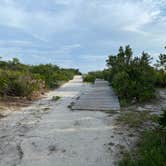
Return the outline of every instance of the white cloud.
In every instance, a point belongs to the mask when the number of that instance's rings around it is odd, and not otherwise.
[[[63,58],[65,64],[72,65],[71,61],[76,65],[75,59],[80,56],[79,62],[78,66],[86,66],[80,64],[88,63],[88,60],[92,62],[95,67],[102,65],[106,62],[101,62],[105,57],[108,52],[108,55],[111,51],[123,44],[131,44],[138,50],[151,50],[154,52],[160,52],[162,45],[166,45],[166,40],[165,36],[166,32],[166,14],[164,7],[166,8],[166,1],[164,0],[116,0],[50,0],[52,1],[44,0],[27,0],[29,1],[21,0],[1,0],[0,7],[0,26],[5,26],[17,28],[35,37],[39,41],[24,41],[14,38],[9,39],[9,41],[0,41],[1,50],[4,54],[7,45],[8,47],[7,54],[12,53],[25,54],[35,58],[35,56],[42,56],[41,60],[53,58],[58,60],[61,55],[61,63],[63,63]],[[94,56],[99,64],[94,65]],[[98,56],[99,54],[104,56]],[[88,56],[90,54],[93,56]],[[65,61],[65,56],[67,60]]]
[[[61,4],[65,5],[66,7],[58,10],[58,12],[52,12],[45,10],[34,10],[30,12],[25,10],[18,1],[10,0],[2,0],[3,3],[0,6],[0,24],[21,28],[28,32],[30,32],[40,38],[45,38],[49,35],[59,33],[63,33],[70,30],[75,30],[79,31],[79,28],[92,26],[95,30],[100,28],[104,30],[113,30],[117,29],[122,30],[137,32],[145,32],[143,29],[144,26],[151,23],[157,19],[160,19],[156,21],[166,18],[160,16],[161,5],[166,3],[162,0],[157,2],[153,0],[147,0],[133,1],[129,0],[127,1],[117,0],[103,1],[94,0],[90,1],[82,0],[73,1],[69,0],[54,0],[55,4]],[[54,8],[59,8],[55,5]],[[33,6],[33,0],[32,3]]]

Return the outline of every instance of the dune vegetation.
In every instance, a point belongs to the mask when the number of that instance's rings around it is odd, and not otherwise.
[[[108,80],[118,95],[122,105],[127,105],[125,104],[133,102],[131,103],[146,101],[155,97],[155,89],[160,87],[161,88],[166,87],[166,54],[160,54],[156,63],[157,64],[152,64],[152,57],[147,53],[143,52],[142,55],[138,56],[134,56],[131,48],[129,45],[124,48],[120,46],[118,53],[115,55],[110,55],[106,61],[106,66],[107,64],[108,68],[102,71],[98,71],[90,72],[87,74],[85,78],[89,78],[93,77]]]
[[[7,61],[0,60],[0,94],[1,98],[8,97],[6,96],[19,97],[24,97],[31,98],[32,95],[36,92],[42,92],[46,90],[55,88],[59,86],[63,83],[67,81],[72,79],[75,74],[80,74],[78,70],[74,69],[68,69],[60,68],[59,66],[50,64],[30,65],[22,64],[17,58],[13,58],[13,60]]]

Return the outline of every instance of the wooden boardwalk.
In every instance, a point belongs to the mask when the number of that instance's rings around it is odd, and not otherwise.
[[[120,106],[118,98],[114,92],[112,88],[112,87],[109,86],[108,82],[103,80],[97,79],[95,82],[95,84],[86,89],[80,97],[75,103],[72,108],[74,110],[85,110],[108,111],[113,110],[117,111],[120,110]]]

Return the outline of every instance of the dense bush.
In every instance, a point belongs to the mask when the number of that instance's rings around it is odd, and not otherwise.
[[[117,92],[117,93],[121,99],[125,99],[130,101],[134,100],[139,101],[144,101],[154,97],[155,95],[155,91],[154,87],[156,78],[155,75],[154,69],[150,66],[150,62],[151,58],[148,54],[143,52],[141,57],[133,57],[132,48],[131,50],[130,46],[126,46],[126,48],[120,47],[119,52],[116,56],[109,56],[109,59],[107,60],[107,64],[110,69],[110,73],[109,80],[113,87]]]
[[[158,70],[154,71],[156,72],[156,83],[155,83],[157,87],[166,87],[166,72],[163,70]]]
[[[30,66],[30,65],[21,64],[17,58],[15,58],[12,60],[7,62],[1,60],[0,63],[0,96],[19,96],[24,97],[24,96],[28,97],[32,95],[34,92],[44,88],[54,88],[60,85],[64,82],[69,80],[73,78],[74,75],[79,74],[80,74],[78,70],[72,69],[67,69],[59,68],[58,66],[50,64]]]
[[[157,130],[157,129],[153,131],[148,131],[142,136],[142,140],[140,141],[138,149],[137,149],[135,153],[134,151],[130,154],[126,154],[123,160],[121,162],[120,160],[119,166],[164,166],[166,162],[166,132],[162,130]]]
[[[39,87],[39,79],[38,81],[33,78],[30,74],[26,73],[22,73],[17,71],[18,72],[10,71],[2,71],[1,69],[0,74],[0,95],[3,96],[23,96],[21,97],[28,96],[32,95],[33,91],[38,89]]]
[[[78,70],[72,69],[62,69],[55,65],[49,64],[47,64],[45,65],[42,64],[37,66],[32,66],[30,71],[33,73],[38,74],[43,78],[45,82],[47,87],[50,88],[54,88],[59,86],[62,82],[67,81],[73,78],[74,75],[79,74],[80,74]]]
[[[89,72],[88,74],[92,75],[99,79],[109,80],[110,69],[109,71],[109,69],[105,69],[102,71],[97,71]]]
[[[164,166],[166,162],[166,129],[165,131],[166,123],[166,109],[165,111],[164,109],[162,114],[159,118],[159,122],[160,126],[156,127],[155,129],[146,131],[142,136],[138,144],[137,148],[136,148],[130,152],[128,152],[124,155],[123,159],[119,162],[119,166]]]
[[[95,72],[90,72],[87,74],[92,75],[96,78],[103,79],[104,79],[103,71],[93,71]]]
[[[159,68],[165,71],[166,69],[166,54],[160,54],[158,60],[157,61],[157,65],[156,63],[157,68]],[[165,48],[166,50],[166,47]]]
[[[94,75],[90,74],[87,74],[83,76],[83,81],[85,82],[94,83],[96,78]]]
[[[159,119],[159,123],[162,127],[166,127],[166,109],[161,110],[163,111],[163,112],[160,117]]]
[[[155,63],[156,68],[155,73],[156,71],[156,86],[159,87],[166,87],[166,54],[160,54],[156,64]]]
[[[114,77],[111,83],[112,83],[113,86],[116,90],[120,98],[121,97],[126,97],[126,98],[130,97],[131,94],[129,92],[129,88],[132,88],[130,87],[134,85],[131,85],[131,83],[128,73],[127,73],[124,71],[117,73]]]

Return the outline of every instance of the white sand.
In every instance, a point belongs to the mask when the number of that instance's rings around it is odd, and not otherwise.
[[[114,116],[110,117],[105,113],[101,112],[85,111],[72,111],[67,107],[71,102],[75,101],[78,96],[84,91],[88,85],[82,83],[82,80],[80,76],[76,76],[73,80],[67,83],[60,88],[47,94],[46,98],[38,101],[21,111],[17,111],[5,118],[1,119],[0,124],[0,166],[109,166],[114,165],[114,155],[112,151],[108,150],[107,144],[113,139],[115,143],[118,142],[113,132],[114,127],[113,124]],[[61,96],[62,98],[56,102],[51,100],[52,96]]]

